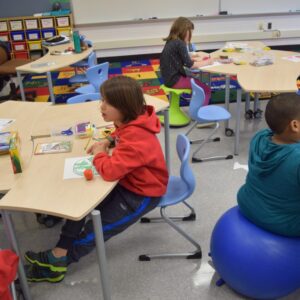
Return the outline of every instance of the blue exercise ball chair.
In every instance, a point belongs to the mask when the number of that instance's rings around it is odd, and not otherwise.
[[[243,216],[237,207],[233,207],[226,212],[218,221],[214,228],[211,239],[210,252],[215,269],[226,284],[239,293],[248,297],[256,299],[276,299],[287,295],[300,287],[300,238],[291,238],[277,235],[259,228]]]

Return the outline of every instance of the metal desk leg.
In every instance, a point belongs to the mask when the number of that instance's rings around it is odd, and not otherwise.
[[[237,91],[236,108],[236,118],[235,135],[234,153],[236,155],[240,154],[239,153],[239,148],[240,132],[240,128],[241,110],[241,103],[242,93],[242,89],[238,89]]]
[[[96,210],[94,210],[91,214],[93,223],[95,236],[96,246],[97,255],[99,266],[100,274],[100,278],[102,287],[102,291],[103,299],[106,300],[110,300],[111,298],[110,287],[108,278],[107,273],[107,267],[105,251],[105,247],[104,243],[102,225],[100,211]]]
[[[230,95],[230,75],[226,75],[225,84],[225,108],[229,111]],[[228,119],[225,123],[225,128],[229,128],[229,121]]]
[[[50,97],[52,104],[55,104],[55,98],[53,90],[53,85],[52,81],[51,72],[46,72],[47,74],[48,86]]]
[[[17,77],[19,82],[19,86],[21,94],[21,98],[23,102],[24,101],[26,100],[25,95],[24,88],[21,76],[21,74],[18,70],[17,72]]]
[[[164,119],[164,127],[165,145],[165,155],[166,163],[169,174],[170,174],[171,171],[170,166],[170,147],[169,130],[169,111],[170,110],[166,109],[163,111]]]
[[[5,230],[7,234],[10,244],[11,247],[19,257],[18,272],[20,282],[23,294],[26,300],[31,300],[31,295],[30,297],[29,289],[25,272],[24,268],[17,241],[15,234],[15,233],[12,220],[10,215],[8,211],[2,210],[1,212],[2,214],[4,225]]]
[[[259,94],[257,93],[255,93],[254,106],[254,110],[253,108],[254,113],[258,111],[260,108],[259,98]]]

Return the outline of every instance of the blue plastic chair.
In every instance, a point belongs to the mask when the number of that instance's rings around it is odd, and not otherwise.
[[[187,240],[196,247],[196,251],[193,252],[181,253],[148,254],[138,256],[140,261],[149,261],[153,258],[183,257],[189,259],[200,259],[202,256],[201,248],[199,244],[193,239],[184,231],[179,227],[175,223],[171,218],[166,215],[165,211],[167,207],[175,205],[182,203],[186,204],[185,201],[187,199],[191,196],[195,189],[196,182],[193,173],[189,164],[190,144],[188,139],[184,134],[179,134],[177,138],[176,147],[178,156],[181,162],[180,172],[180,176],[170,176],[169,180],[166,194],[162,197],[158,207],[160,207],[160,213],[163,220],[167,223],[173,228]]]
[[[73,77],[69,78],[69,82],[72,84],[77,83],[88,83],[88,79],[86,75],[86,73],[82,74],[78,74],[78,68],[83,68],[87,69],[91,67],[96,65],[97,60],[95,52],[91,52],[87,59],[85,60],[83,60],[75,64],[71,65],[75,70],[75,74]]]
[[[86,102],[100,100],[101,98],[101,97],[100,93],[91,93],[87,94],[83,94],[71,97],[68,99],[67,100],[67,104],[73,104]]]
[[[191,140],[191,144],[201,142],[197,149],[193,153],[192,158],[192,162],[200,162],[212,160],[228,159],[232,159],[234,157],[231,155],[219,156],[215,156],[204,158],[197,158],[196,155],[205,144],[210,141],[220,141],[220,138],[210,139],[216,132],[220,126],[219,122],[228,120],[231,118],[231,114],[224,108],[220,106],[214,105],[203,106],[205,95],[203,89],[195,83],[195,82],[192,78],[191,82],[192,86],[192,96],[191,101],[189,107],[189,114],[191,118],[195,121],[193,125],[185,135],[188,136],[197,124],[210,123],[214,122],[214,126],[212,131],[210,135],[206,139],[200,140]],[[232,129],[226,129],[226,131],[230,131]],[[233,134],[226,133],[229,136]]]
[[[86,75],[90,84],[81,87],[76,89],[75,92],[82,94],[91,93],[98,93],[103,82],[107,80],[108,78],[109,63],[107,62],[106,62],[101,64],[91,67],[87,70]]]

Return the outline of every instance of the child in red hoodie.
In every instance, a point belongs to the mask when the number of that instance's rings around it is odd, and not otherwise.
[[[118,180],[118,184],[96,209],[101,211],[104,239],[106,240],[123,231],[157,206],[161,196],[165,194],[168,181],[168,174],[162,150],[156,134],[160,132],[160,123],[152,106],[146,106],[142,91],[137,81],[129,77],[117,76],[105,81],[100,89],[102,97],[100,109],[103,119],[108,122],[114,122],[116,130],[108,139],[94,144],[86,151],[90,154],[94,155],[93,164],[104,180],[111,181]],[[81,257],[89,253],[95,246],[92,220],[86,222],[83,218],[80,222],[67,220],[63,227],[59,241],[54,249],[37,253],[29,251],[24,256],[30,264],[26,269],[28,280],[56,282],[63,280],[69,263],[76,261]],[[113,146],[113,152],[109,151]]]

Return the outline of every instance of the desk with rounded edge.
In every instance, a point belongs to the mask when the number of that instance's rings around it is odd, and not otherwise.
[[[229,52],[225,53],[230,58],[242,57],[247,63],[243,65],[236,65],[232,63],[228,64],[223,64],[215,66],[202,67],[201,70],[211,73],[218,73],[226,75],[225,105],[228,110],[229,104],[230,75],[236,75],[240,87],[237,91],[236,116],[235,133],[234,154],[239,155],[240,124],[241,104],[242,93],[243,89],[246,93],[252,92],[256,93],[263,92],[292,92],[297,90],[296,80],[300,73],[300,65],[297,63],[282,59],[284,57],[294,55],[299,55],[299,53],[286,51],[270,50],[264,53],[274,55],[274,62],[272,65],[260,66],[253,66],[248,63],[253,57],[251,52],[243,53],[239,53]],[[242,43],[246,43],[253,48],[262,48],[263,44],[260,42],[240,42]],[[221,49],[211,54],[212,58],[219,58],[220,53],[224,55]]]
[[[118,182],[106,182],[98,175],[92,182],[81,179],[75,179],[63,180],[64,163],[66,158],[71,157],[85,156],[86,139],[74,139],[72,153],[63,153],[44,155],[32,155],[34,145],[30,141],[32,136],[49,134],[49,125],[64,117],[64,124],[87,120],[94,122],[99,127],[109,124],[102,119],[98,109],[99,104],[97,101],[71,105],[54,105],[25,102],[8,102],[4,105],[7,112],[2,108],[0,117],[9,117],[19,119],[22,115],[22,110],[27,106],[31,108],[28,112],[36,113],[36,117],[31,120],[30,130],[20,130],[21,139],[26,140],[24,151],[30,156],[22,174],[18,175],[7,182],[3,189],[10,190],[0,201],[0,208],[2,212],[4,223],[12,247],[19,255],[20,253],[15,235],[9,210],[45,213],[73,220],[79,220],[91,212],[94,226],[97,255],[99,264],[103,298],[110,299],[110,289],[106,272],[106,261],[100,213],[93,210],[106,196]],[[168,106],[167,102],[145,94],[146,103],[154,106],[157,111],[165,110]],[[26,299],[31,299],[22,262],[19,263],[19,271],[20,281]],[[11,172],[11,166],[1,158],[0,162],[1,168],[6,164],[7,172]],[[52,137],[42,138],[37,138],[33,141],[43,142],[54,141]],[[11,114],[9,109],[13,104],[17,107],[16,112]],[[14,128],[23,127],[21,122],[25,120],[16,121]],[[0,182],[5,175],[1,173]]]
[[[84,59],[94,50],[89,48],[79,53],[64,54],[64,51],[69,47],[73,47],[73,42],[64,44],[55,46],[47,46],[48,52],[42,57],[37,60],[27,64],[21,66],[16,68],[18,78],[20,87],[21,96],[23,101],[25,101],[25,94],[22,80],[21,75],[23,73],[38,73],[36,74],[47,73],[48,86],[51,102],[55,104],[55,99],[51,75],[51,71],[54,71],[60,68],[68,66]],[[60,55],[52,55],[55,51],[63,54]]]

